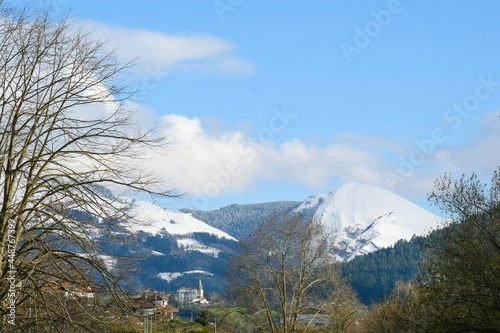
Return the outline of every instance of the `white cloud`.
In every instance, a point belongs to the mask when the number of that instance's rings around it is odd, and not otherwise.
[[[177,68],[184,71],[210,74],[213,73],[225,73],[241,75],[251,75],[256,72],[253,64],[240,58],[228,56],[230,57],[220,57],[212,59],[202,62],[188,62],[180,64]]]
[[[187,191],[192,194],[214,197],[220,194],[241,192],[249,189],[260,179],[291,182],[321,188],[330,178],[339,177],[347,181],[353,180],[369,183],[382,183],[382,173],[376,170],[384,163],[381,155],[367,150],[357,143],[347,142],[335,142],[325,147],[308,145],[297,139],[277,145],[268,141],[264,142],[242,132],[228,131],[213,135],[203,128],[202,123],[197,117],[192,119],[177,115],[168,115],[163,118],[163,130],[170,138],[169,154],[165,156],[155,156],[151,158],[151,167],[161,171],[171,186]]]
[[[180,70],[225,73],[241,75],[249,75],[255,72],[253,64],[234,55],[237,48],[233,43],[218,37],[207,35],[174,35],[140,29],[136,29],[119,26],[112,26],[88,20],[81,20],[80,24],[88,29],[92,29],[98,37],[107,40],[111,48],[115,48],[120,61],[129,62],[137,58],[137,65],[136,70],[145,73]]]
[[[355,180],[361,182],[372,183],[376,183],[380,182],[379,177],[375,171],[382,161],[380,160],[378,156],[351,142],[340,141],[332,143],[325,147],[320,147],[313,145],[308,146],[299,140],[296,139],[292,141],[283,143],[278,150],[272,152],[273,158],[273,167],[275,170],[275,177],[280,180],[288,181],[293,180],[311,186],[319,187],[333,177],[337,177],[347,180]]]
[[[209,134],[202,128],[202,122],[198,118],[191,119],[177,115],[168,115],[163,117],[163,130],[170,140],[168,156],[155,156],[151,158],[152,167],[160,171],[169,180],[169,184],[177,188],[196,194],[204,192],[208,183],[218,183],[221,190],[213,194],[237,192],[244,190],[251,184],[260,173],[259,168],[261,158],[257,151],[266,149],[264,145],[250,141],[244,134],[237,132],[226,132],[219,135]],[[208,191],[216,191],[214,188]]]
[[[440,150],[436,157],[439,158],[438,162],[442,165],[446,166],[449,172],[462,173],[476,172],[491,175],[492,171],[496,169],[500,164],[500,112],[490,112],[483,117],[482,124],[476,135],[470,143],[462,146],[451,147],[447,149]]]
[[[420,196],[425,195],[432,189],[434,181],[445,173],[450,173],[457,178],[464,174],[469,175],[473,172],[486,179],[490,178],[493,171],[497,169],[500,164],[499,158],[500,154],[500,112],[491,112],[483,115],[482,125],[468,143],[459,145],[451,145],[446,141],[439,143],[435,143],[435,148],[426,151],[414,145],[405,147],[405,151],[398,154],[397,167],[393,165],[389,172],[399,179],[393,188],[397,193],[407,196]],[[412,160],[416,162],[424,161],[422,163],[412,163],[411,154],[425,158]]]
[[[307,144],[299,139],[295,139],[279,144],[268,141],[264,142],[250,135],[236,131],[225,131],[214,134],[204,129],[202,120],[195,118],[189,118],[178,115],[168,115],[163,117],[162,130],[170,137],[169,153],[165,156],[156,156],[151,158],[151,167],[161,171],[171,186],[208,199],[222,194],[239,193],[250,190],[258,181],[263,179],[272,181],[293,183],[315,188],[319,191],[332,190],[324,187],[333,180],[354,181],[386,187],[404,196],[424,196],[431,190],[435,179],[442,176],[444,172],[451,172],[458,176],[462,173],[484,170],[489,175],[497,167],[500,154],[500,125],[491,125],[499,120],[491,118],[499,116],[490,114],[485,117],[484,125],[477,140],[467,145],[451,147],[447,146],[437,146],[435,151],[427,156],[421,165],[417,165],[408,173],[400,173],[401,158],[406,159],[415,150],[414,146],[400,143],[390,139],[363,135],[347,134],[336,137],[326,145]],[[395,186],[391,186],[386,177],[388,173],[399,177]]]

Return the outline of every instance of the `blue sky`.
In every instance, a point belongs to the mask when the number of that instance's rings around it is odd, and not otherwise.
[[[170,179],[169,187],[190,193],[181,200],[165,202],[166,206],[212,209],[228,204],[286,200],[303,200],[313,194],[326,193],[349,181],[372,184],[387,188],[427,208],[426,195],[432,188],[433,180],[446,172],[457,175],[474,171],[487,178],[499,165],[500,143],[500,3],[496,1],[345,1],[261,1],[239,0],[132,1],[52,0],[54,11],[71,12],[82,26],[95,28],[97,36],[106,36],[122,62],[139,57],[131,83],[142,87],[142,92],[134,106],[148,118],[157,122],[170,141],[167,157],[152,158],[151,165]]]

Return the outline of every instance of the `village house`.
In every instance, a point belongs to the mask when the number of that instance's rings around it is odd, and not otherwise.
[[[66,298],[73,298],[71,299],[80,298],[94,298],[94,293],[90,287],[84,287],[68,282],[47,282],[42,289],[46,291],[54,291],[62,295]]]
[[[155,295],[146,296],[130,300],[129,302],[129,306],[135,315],[144,316],[144,315],[148,316],[153,315],[157,313],[161,313],[169,320],[175,319],[179,310],[176,308],[168,304],[168,299],[164,297],[155,294]]]

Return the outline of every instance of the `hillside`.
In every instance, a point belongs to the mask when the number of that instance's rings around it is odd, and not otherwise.
[[[254,229],[256,225],[264,219],[272,215],[273,211],[281,211],[290,212],[301,204],[302,202],[286,201],[273,202],[241,205],[235,204],[229,205],[216,210],[206,211],[200,211],[188,209],[180,209],[181,212],[191,214],[193,217],[205,222],[211,226],[225,232],[239,240],[244,239]]]
[[[99,244],[111,252],[119,255],[136,259],[140,273],[134,274],[133,287],[137,288],[144,287],[160,290],[174,290],[183,286],[190,286],[201,277],[207,290],[218,292],[223,290],[225,283],[223,275],[226,269],[229,256],[234,253],[237,242],[235,238],[225,232],[213,227],[189,214],[164,208],[148,202],[135,200],[124,197],[116,197],[109,191],[105,194],[125,211],[131,219],[129,223],[122,225],[123,229],[120,234],[124,231],[128,231],[126,243],[110,242],[105,235],[95,235]],[[110,259],[109,264],[113,265],[114,261]]]
[[[179,211],[166,209],[151,203],[123,197],[116,197],[109,191],[105,192],[106,196],[115,200],[135,221],[124,227],[129,231],[129,244],[111,245],[103,237],[102,244],[119,255],[146,258],[138,262],[142,273],[135,276],[135,284],[160,290],[175,290],[180,287],[195,285],[198,278],[202,278],[205,288],[210,291],[221,292],[226,284],[223,274],[227,268],[229,257],[236,251],[237,239],[244,239],[259,222],[268,217],[276,210],[302,214],[306,218],[316,218],[331,232],[337,245],[341,250],[337,255],[343,263],[344,271],[366,304],[390,291],[397,280],[406,281],[413,277],[418,267],[418,251],[416,243],[420,236],[424,235],[437,226],[440,218],[387,190],[378,187],[349,183],[330,193],[312,196],[302,202],[283,201],[241,205],[234,204],[207,212],[184,209]]]
[[[387,295],[395,288],[398,281],[403,282],[407,282],[415,278],[420,266],[420,261],[424,255],[421,252],[421,245],[426,237],[416,237],[408,241],[400,240],[393,246],[375,251],[367,254],[358,256],[350,261],[341,264],[344,274],[352,286],[356,291],[364,304],[369,305]]]

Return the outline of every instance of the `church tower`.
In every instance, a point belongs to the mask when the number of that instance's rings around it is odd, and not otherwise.
[[[201,299],[205,298],[203,296],[203,286],[201,281],[201,277],[199,280],[198,289],[198,295],[199,293],[198,297]]]

